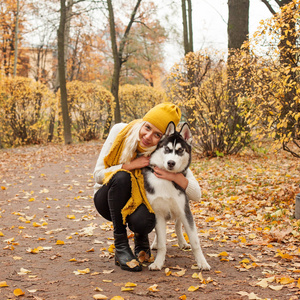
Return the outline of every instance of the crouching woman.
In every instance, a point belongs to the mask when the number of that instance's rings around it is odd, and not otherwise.
[[[103,146],[97,161],[94,172],[95,185],[94,202],[96,208],[100,215],[106,219],[112,221],[115,244],[115,264],[120,266],[122,269],[134,272],[142,270],[142,266],[137,259],[142,252],[147,257],[151,256],[148,234],[155,228],[155,216],[145,194],[143,176],[140,169],[149,165],[150,155],[154,150],[165,132],[168,125],[171,120],[176,125],[179,123],[181,115],[180,109],[175,105],[171,103],[161,103],[153,108],[141,119],[135,120],[128,124],[120,123],[113,126]],[[172,174],[172,179],[169,178],[167,172],[155,168],[155,176],[174,181],[186,190],[189,181],[181,174]],[[127,230],[127,225],[134,234],[134,240],[135,244],[134,255],[128,243]]]

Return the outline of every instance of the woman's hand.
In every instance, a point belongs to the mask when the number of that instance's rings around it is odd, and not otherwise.
[[[149,165],[150,159],[150,157],[149,157],[142,156],[135,159],[128,163],[122,165],[122,169],[124,169],[130,171],[136,169],[140,169]]]
[[[187,188],[188,184],[188,179],[181,173],[174,173],[166,171],[161,169],[156,166],[153,170],[154,170],[154,174],[156,177],[170,181],[172,181],[179,185],[179,186],[185,190]]]

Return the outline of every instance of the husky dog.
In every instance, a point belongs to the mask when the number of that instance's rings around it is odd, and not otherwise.
[[[166,222],[171,219],[176,219],[175,230],[177,235],[179,247],[186,249],[190,248],[190,245],[186,243],[182,233],[182,223],[190,241],[191,247],[199,269],[206,270],[210,270],[210,267],[205,258],[202,252],[196,228],[189,204],[187,196],[182,188],[173,182],[164,179],[158,178],[153,174],[153,165],[168,171],[176,173],[182,173],[185,175],[191,161],[191,146],[192,136],[188,124],[184,123],[179,133],[176,131],[174,123],[170,121],[165,134],[158,144],[156,150],[152,153],[149,166],[143,169],[144,180],[147,197],[155,213],[156,219],[156,227],[155,225],[156,236],[151,247],[153,249],[157,249],[157,254],[153,263],[149,265],[149,270],[161,270],[165,262],[166,248]]]

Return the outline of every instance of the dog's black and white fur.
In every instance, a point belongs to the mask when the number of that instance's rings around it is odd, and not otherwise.
[[[176,131],[174,123],[172,121],[168,126],[165,134],[158,144],[156,150],[152,153],[149,166],[143,169],[144,180],[147,197],[155,213],[156,219],[156,227],[155,225],[156,236],[151,248],[157,250],[157,254],[153,263],[149,265],[149,270],[161,270],[165,262],[166,248],[166,222],[171,219],[176,220],[175,229],[177,235],[179,247],[185,249],[191,248],[186,242],[182,233],[182,223],[189,238],[190,244],[199,269],[206,270],[211,269],[202,252],[196,228],[189,204],[187,196],[182,188],[173,182],[164,179],[158,178],[153,174],[153,170],[151,166],[156,166],[167,171],[177,173],[182,173],[185,175],[191,161],[191,144],[192,136],[188,124],[184,123],[180,131]]]

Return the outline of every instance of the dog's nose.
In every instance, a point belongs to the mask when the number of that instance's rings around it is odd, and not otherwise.
[[[168,160],[168,164],[167,162],[169,168],[171,169],[174,168],[175,164],[175,161],[171,160],[169,162]]]

